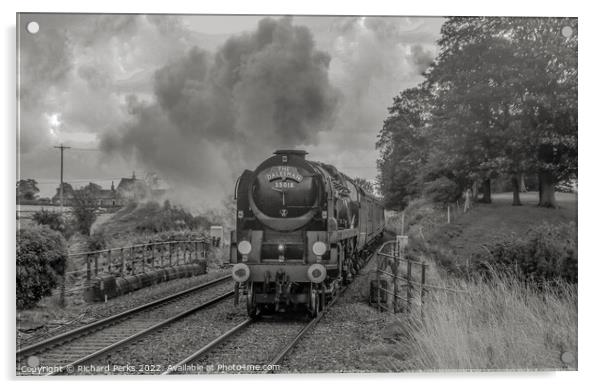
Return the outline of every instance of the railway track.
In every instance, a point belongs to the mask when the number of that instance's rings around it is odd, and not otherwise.
[[[231,276],[225,276],[209,282],[199,285],[95,322],[89,324],[17,350],[17,375],[51,375],[74,372],[77,366],[102,355],[108,352],[158,330],[167,325],[233,296],[233,292],[230,284]],[[213,292],[199,295],[197,292],[208,290]]]
[[[192,354],[175,364],[169,366],[161,375],[179,374],[212,373],[276,373],[281,363],[290,353],[301,339],[318,323],[331,307],[344,292],[345,288],[314,318],[308,322],[289,318],[269,317],[255,320],[248,318],[216,338]]]

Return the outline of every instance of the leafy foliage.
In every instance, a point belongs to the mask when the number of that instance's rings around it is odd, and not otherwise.
[[[378,139],[380,182],[387,205],[398,208],[406,206],[409,199],[420,194],[426,185],[442,177],[452,180],[462,189],[481,180],[490,188],[490,180],[503,175],[518,178],[521,174],[539,174],[540,206],[554,206],[553,190],[555,183],[577,175],[577,20],[573,18],[531,18],[451,17],[442,25],[438,58],[425,73],[426,81],[417,87],[405,90],[395,97]],[[515,184],[513,188],[517,196],[520,188]]]
[[[384,196],[385,205],[390,208],[397,209],[405,207],[410,199],[420,194],[422,178],[419,173],[426,162],[427,143],[426,122],[430,95],[426,89],[420,87],[406,90],[394,99],[393,106],[389,108],[390,115],[386,120],[379,134],[376,146],[380,151],[380,156],[378,160],[379,178],[380,186]]]
[[[46,225],[51,229],[56,231],[63,232],[65,228],[65,224],[63,219],[60,214],[60,213],[43,209],[36,212],[31,216],[33,220],[40,225]]]
[[[69,239],[73,235],[74,231],[71,220],[65,218],[58,212],[50,211],[43,209],[36,212],[32,215],[32,219],[40,226],[47,226],[51,229],[58,232],[62,233],[65,239]]]
[[[16,187],[16,196],[18,200],[34,200],[39,192],[37,185],[37,181],[33,179],[22,179],[17,182]]]
[[[447,204],[454,202],[460,198],[462,194],[462,191],[456,183],[447,177],[440,177],[433,181],[425,183],[424,192],[425,197],[435,202]]]
[[[354,183],[369,193],[374,194],[375,190],[374,185],[373,183],[364,178],[358,177],[357,177],[353,179]]]
[[[61,234],[46,227],[23,229],[19,230],[17,234],[16,262],[17,274],[16,286],[17,308],[22,309],[33,307],[42,297],[50,295],[53,288],[57,285],[58,277],[63,275],[65,271],[67,254],[66,243]]]
[[[140,233],[157,233],[169,231],[192,230],[202,228],[207,228],[212,224],[209,220],[202,216],[195,216],[181,207],[174,206],[167,199],[163,205],[153,201],[142,203],[130,203],[119,211],[106,222],[104,223],[102,228],[106,231],[115,234],[126,233],[134,231]]]
[[[92,225],[96,219],[99,206],[94,194],[91,190],[83,189],[73,191],[73,205],[72,205],[75,227],[82,235],[90,235],[90,230]]]
[[[547,281],[553,281],[559,279],[572,283],[576,283],[578,266],[576,239],[576,226],[572,223],[563,224],[558,226],[546,223],[529,231],[524,238],[514,237],[491,247],[491,260],[484,259],[478,262],[477,268],[482,271],[489,272],[491,268],[500,271],[519,273],[521,277],[541,283]]]

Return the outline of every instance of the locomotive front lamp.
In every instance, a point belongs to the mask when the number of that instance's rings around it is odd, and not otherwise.
[[[311,282],[316,283],[321,283],[326,277],[326,269],[323,265],[319,264],[314,264],[309,267],[307,271],[307,275]]]
[[[247,261],[248,257],[247,257],[249,253],[250,253],[252,248],[251,243],[245,240],[243,240],[238,243],[238,250],[241,255],[242,255],[242,259],[243,261]]]
[[[250,275],[250,271],[249,267],[245,264],[240,263],[235,265],[234,265],[232,269],[232,276],[235,281],[241,283],[247,281]]]
[[[327,247],[325,243],[321,241],[317,241],[313,244],[312,249],[313,253],[320,259],[326,252],[327,251]]]
[[[281,244],[278,244],[279,261],[282,262],[284,261],[285,246],[283,243],[279,243]]]

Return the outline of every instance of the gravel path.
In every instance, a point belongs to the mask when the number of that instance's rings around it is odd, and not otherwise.
[[[203,370],[196,373],[229,373],[233,374],[248,373],[260,373],[273,367],[267,365],[290,341],[292,341],[302,328],[307,324],[308,320],[291,319],[289,316],[284,317],[264,318],[260,321],[251,324],[227,340],[223,344],[191,363],[203,366]]]
[[[396,333],[398,326],[392,325],[395,319],[392,315],[379,312],[368,305],[369,289],[370,280],[374,278],[374,271],[376,267],[375,257],[367,264],[346,291],[325,315],[315,328],[308,332],[282,364],[281,373],[316,373],[339,372],[375,372],[392,371],[398,364],[397,360],[405,358],[391,341],[401,335]]]

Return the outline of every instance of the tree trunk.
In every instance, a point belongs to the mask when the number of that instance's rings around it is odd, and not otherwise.
[[[539,174],[539,185],[540,189],[539,194],[539,202],[538,206],[552,208],[556,208],[555,189],[556,180],[553,174],[542,170]]]
[[[520,182],[519,178],[517,174],[513,174],[511,179],[513,190],[513,201],[512,205],[514,206],[518,206],[522,205],[520,199]]]
[[[525,183],[524,174],[521,174],[520,177],[520,191],[524,193],[525,192],[527,192],[527,189]]]
[[[491,179],[488,178],[483,181],[482,189],[483,193],[483,197],[482,202],[488,204],[492,203],[491,196]]]

